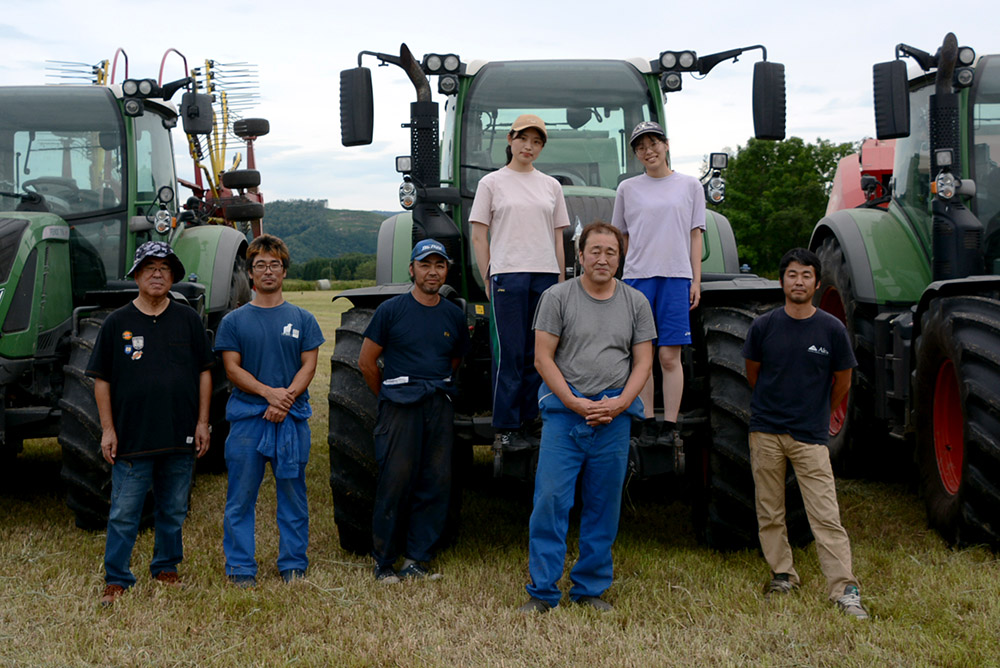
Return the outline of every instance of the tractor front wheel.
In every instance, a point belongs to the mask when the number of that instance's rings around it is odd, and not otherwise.
[[[1000,300],[976,295],[934,299],[922,317],[920,334],[916,343],[916,371],[914,382],[916,440],[921,489],[925,501],[929,524],[950,542],[964,545],[982,542],[1000,546],[1000,454]]]

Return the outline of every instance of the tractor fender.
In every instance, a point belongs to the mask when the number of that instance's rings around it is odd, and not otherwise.
[[[740,267],[736,240],[730,222],[722,213],[708,209],[706,213],[706,227],[703,237],[702,271],[718,273],[738,273]]]
[[[927,253],[909,225],[903,221],[902,214],[893,208],[889,210],[859,208],[837,211],[821,219],[814,229],[808,247],[815,252],[828,238],[834,237],[841,248],[852,282],[855,299],[860,302],[877,304],[896,303],[915,303],[930,280],[930,263]]]
[[[186,280],[206,285],[206,304],[208,313],[224,310],[229,306],[234,263],[237,258],[245,255],[247,244],[245,235],[230,227],[221,225],[206,225],[184,229],[179,237],[173,241],[172,246],[175,252],[181,260],[187,272]]]
[[[735,300],[740,301],[754,299],[764,302],[784,302],[784,295],[779,282],[775,280],[759,277],[755,275],[737,275],[704,275],[701,287],[701,306],[714,306],[731,302]]]
[[[412,243],[413,216],[411,211],[404,211],[390,217],[381,223],[377,239],[376,272],[376,285],[381,285],[395,283],[409,283],[408,269]]]
[[[913,319],[913,328],[912,339],[915,340],[920,333],[922,316],[929,308],[932,300],[943,297],[978,295],[988,296],[997,299],[1000,295],[1000,276],[994,275],[979,275],[955,279],[931,282],[921,296],[915,308]]]

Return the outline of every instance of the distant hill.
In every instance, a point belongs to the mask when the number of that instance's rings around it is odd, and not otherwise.
[[[294,264],[304,263],[314,258],[335,258],[348,253],[374,254],[376,250],[378,229],[382,221],[390,215],[384,212],[328,209],[325,200],[278,200],[265,203],[264,231],[282,238],[288,246]]]

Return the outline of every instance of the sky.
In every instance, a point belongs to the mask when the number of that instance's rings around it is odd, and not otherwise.
[[[418,58],[425,53],[457,53],[463,61],[573,58],[656,59],[661,51],[691,49],[702,55],[757,44],[766,46],[769,60],[785,64],[787,93],[787,136],[852,142],[874,135],[871,66],[894,58],[894,45],[902,42],[933,53],[949,29],[980,54],[1000,51],[1000,7],[995,0],[954,3],[843,0],[831,3],[719,0],[710,3],[646,2],[515,0],[498,3],[381,0],[374,2],[284,0],[280,3],[176,0],[168,3],[108,0],[97,5],[66,0],[0,0],[0,85],[47,84],[46,60],[92,63],[112,58],[119,46],[128,54],[132,78],[156,77],[163,54],[169,47],[179,50],[191,64],[205,61],[254,63],[258,67],[260,104],[245,116],[268,118],[272,132],[255,143],[265,199],[325,199],[332,209],[399,210],[394,156],[409,153],[409,134],[399,126],[407,121],[414,90],[399,67],[376,68],[373,57],[363,63],[372,68],[375,102],[375,141],[369,146],[345,148],[339,142],[339,71],[355,67],[361,50],[398,54],[403,41]],[[667,97],[666,114],[674,169],[697,176],[707,153],[739,147],[752,135],[752,67],[760,51],[746,54],[737,64],[721,63],[702,81],[685,76],[683,90]],[[192,179],[193,169],[182,143],[178,142],[178,177]],[[184,76],[179,58],[168,58],[166,81]]]

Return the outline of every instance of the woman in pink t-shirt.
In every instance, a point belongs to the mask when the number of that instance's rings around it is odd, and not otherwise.
[[[563,278],[565,263],[562,235],[569,222],[562,188],[556,180],[533,167],[548,138],[544,122],[536,115],[524,114],[515,120],[508,135],[507,166],[485,176],[479,184],[469,217],[472,228],[472,241],[476,259],[491,306],[491,324],[494,333],[492,374],[493,386],[493,426],[496,431],[495,448],[526,446],[525,426],[538,418],[537,395],[540,379],[534,365],[533,315],[542,292]]]

